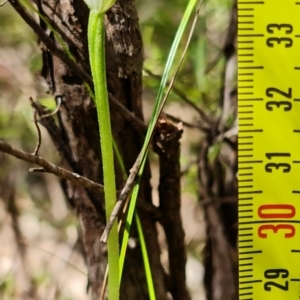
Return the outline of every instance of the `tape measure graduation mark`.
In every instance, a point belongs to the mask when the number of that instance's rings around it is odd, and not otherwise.
[[[300,299],[300,2],[292,0],[266,0],[262,1],[240,0],[238,4],[238,110],[239,132],[238,154],[239,200],[239,294],[240,300],[287,300]]]

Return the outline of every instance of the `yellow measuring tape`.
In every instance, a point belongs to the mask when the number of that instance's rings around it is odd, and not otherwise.
[[[238,117],[239,129],[238,152],[238,173],[239,187],[238,191],[239,215],[239,300],[289,300],[300,299],[300,1],[290,0],[266,0],[262,1],[246,0],[238,0]]]

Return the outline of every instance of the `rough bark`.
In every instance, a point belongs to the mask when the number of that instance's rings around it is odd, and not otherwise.
[[[160,172],[159,191],[160,207],[162,214],[161,223],[165,232],[168,246],[169,276],[168,285],[174,300],[190,299],[186,286],[185,281],[185,272],[186,256],[184,238],[185,234],[182,225],[180,212],[181,200],[181,178],[179,158],[180,158],[180,145],[179,141],[183,131],[181,122],[176,126],[166,119],[162,117],[158,123],[155,139],[155,149],[159,156],[159,168]]]

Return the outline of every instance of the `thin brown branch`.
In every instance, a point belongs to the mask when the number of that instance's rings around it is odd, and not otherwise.
[[[56,124],[53,118],[53,117],[50,116],[46,118],[41,117],[50,112],[47,109],[37,102],[33,101],[32,104],[34,107],[38,112],[40,117],[39,122],[40,124],[46,128],[55,146],[59,152],[63,160],[68,163],[69,167],[71,168],[73,172],[78,172],[78,168],[69,145],[68,140],[64,138],[63,133],[59,127]]]
[[[38,152],[40,148],[42,139],[41,135],[41,131],[38,124],[38,111],[33,104],[34,102],[33,98],[31,96],[29,99],[31,103],[34,110],[34,122],[37,132],[38,136],[38,140],[33,154],[37,156],[38,154]]]
[[[62,39],[71,48],[76,49],[76,56],[79,61],[80,59],[80,65],[85,71],[89,70],[88,61],[86,63],[86,57],[84,53],[79,49],[78,44],[75,43],[71,37],[74,36],[79,35],[78,31],[71,27],[67,25],[60,16],[59,11],[56,7],[56,4],[53,8],[49,3],[52,1],[32,0],[36,5],[40,15],[40,24],[42,28],[44,25],[44,31],[47,27],[57,34],[55,35],[60,35]],[[49,14],[46,14],[44,8],[47,8]],[[80,58],[77,57],[80,56]],[[73,33],[72,30],[73,29]]]
[[[37,130],[38,138],[37,144],[34,151],[33,155],[38,155],[38,152],[40,148],[42,140],[41,131],[38,123],[41,119],[46,118],[52,116],[58,112],[60,108],[61,102],[61,97],[56,97],[57,99],[57,105],[56,109],[52,112],[41,116],[38,118],[38,114],[39,116],[41,111],[37,108],[39,107],[38,104],[36,104],[32,97],[29,98],[34,111],[34,123]]]
[[[93,82],[91,76],[87,73],[73,60],[62,50],[58,48],[58,47],[55,43],[45,32],[20,3],[18,0],[8,0],[14,8],[23,19],[32,29],[39,38],[52,54],[56,56],[73,70],[73,72],[77,74],[80,78],[90,86],[93,86]]]
[[[17,149],[13,147],[6,142],[0,141],[0,151],[11,155],[17,158],[31,163],[36,164],[43,168],[47,172],[53,174],[61,178],[68,180],[77,185],[79,185],[89,190],[95,191],[100,194],[103,194],[103,186],[76,173],[71,172],[67,170],[57,166],[47,161],[41,157],[36,155],[27,153]]]
[[[41,131],[38,124],[37,117],[38,113],[35,109],[34,114],[34,123],[37,130],[38,136],[38,140],[33,154],[37,156],[41,145],[42,139],[41,135]]]

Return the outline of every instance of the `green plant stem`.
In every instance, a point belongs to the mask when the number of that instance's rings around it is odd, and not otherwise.
[[[106,216],[107,220],[108,220],[116,202],[116,191],[114,166],[113,147],[108,97],[106,79],[105,56],[105,44],[104,21],[104,13],[99,13],[91,10],[89,15],[88,34],[89,53],[91,69],[94,83],[95,95],[99,127],[103,169]],[[108,300],[119,300],[119,248],[117,223],[115,223],[113,227],[107,243],[109,272],[108,281]]]
[[[146,244],[142,227],[139,216],[137,212],[135,212],[135,218],[137,226],[141,248],[143,259],[146,277],[149,295],[149,299],[151,300],[155,300],[156,298],[155,291],[152,274],[147,248]]]

